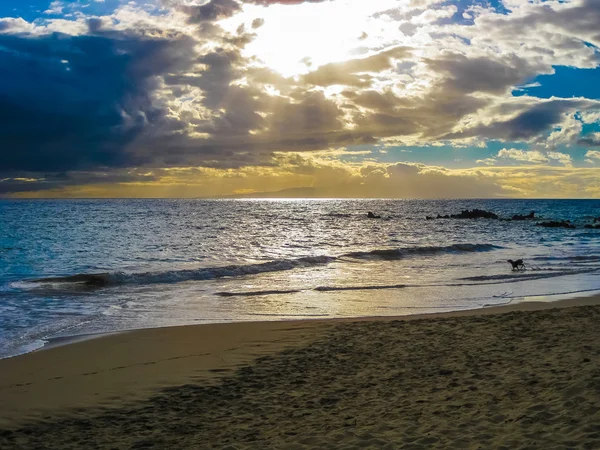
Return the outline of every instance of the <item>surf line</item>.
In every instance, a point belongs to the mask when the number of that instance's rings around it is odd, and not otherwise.
[[[568,273],[558,273],[551,276],[527,276],[477,283],[459,283],[437,284],[404,284],[382,285],[344,286],[319,286],[315,288],[307,290],[296,290],[292,289],[286,290],[273,290],[259,291],[237,292],[218,292],[214,294],[223,297],[246,296],[274,295],[277,294],[290,294],[313,291],[320,292],[356,291],[361,290],[381,290],[410,288],[443,287],[480,286],[488,285],[507,284],[509,283],[529,281],[553,277],[573,275],[598,271],[598,269],[580,272],[576,271]]]

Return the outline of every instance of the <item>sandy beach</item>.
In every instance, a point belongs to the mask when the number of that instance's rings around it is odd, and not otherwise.
[[[78,342],[0,361],[0,449],[66,448],[290,448],[600,448],[600,296],[552,303],[536,302],[465,312],[405,318],[373,318],[321,321],[267,322],[190,326],[136,331]]]

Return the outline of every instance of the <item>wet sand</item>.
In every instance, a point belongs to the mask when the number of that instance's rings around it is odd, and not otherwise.
[[[206,325],[137,331],[88,340],[0,361],[0,448],[124,448],[298,448],[600,448],[600,296],[552,303],[527,303],[475,311],[406,318],[383,318]]]

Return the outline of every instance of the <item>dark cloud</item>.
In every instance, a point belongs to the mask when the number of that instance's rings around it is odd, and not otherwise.
[[[221,102],[226,104],[225,112],[216,120],[211,132],[216,135],[221,135],[225,134],[229,136],[236,135],[246,135],[252,130],[260,130],[264,129],[266,125],[266,121],[258,112],[266,108],[261,98],[263,92],[250,88],[243,88],[235,86],[228,89],[226,98]]]
[[[577,143],[578,145],[583,146],[596,147],[600,147],[600,140],[599,138],[589,137],[585,137],[583,138],[578,140]]]
[[[355,59],[343,62],[326,64],[307,74],[303,78],[304,82],[312,85],[325,86],[339,84],[360,87],[366,87],[370,85],[372,78],[365,73],[372,72],[379,72],[391,68],[393,59],[401,59],[410,56],[410,49],[405,47],[397,47],[372,56],[360,59]]]
[[[354,104],[363,108],[368,108],[368,112],[359,113],[355,116],[356,130],[379,137],[418,135],[425,139],[436,139],[442,135],[449,133],[461,118],[478,110],[488,104],[489,100],[442,89],[434,89],[418,97],[400,97],[388,89],[383,91],[365,90],[359,92],[345,91],[344,96],[351,100]]]
[[[208,21],[215,21],[233,16],[237,12],[241,9],[240,5],[234,0],[210,0],[209,2],[199,6],[186,6],[182,9],[189,15],[189,23],[198,23]]]
[[[186,87],[197,87],[202,89],[204,96],[203,104],[210,109],[221,109],[223,101],[227,95],[231,83],[239,77],[241,73],[239,66],[242,60],[239,49],[230,49],[218,48],[214,51],[206,54],[197,58],[196,62],[204,66],[203,70],[199,70],[194,74],[169,74],[164,77],[165,82],[169,85],[180,85]]]
[[[202,105],[213,113],[213,120],[197,123],[195,128],[197,132],[210,133],[216,140],[224,137],[247,136],[250,131],[264,129],[265,120],[258,113],[267,108],[262,91],[254,87],[236,85],[232,83],[245,73],[243,65],[246,61],[242,57],[239,48],[225,49],[219,48],[198,58],[197,62],[203,66],[203,70],[197,75],[169,75],[164,78],[166,85],[179,85],[183,89],[191,86],[199,88],[203,91]],[[213,148],[219,144],[214,142]]]
[[[515,117],[511,119],[503,121],[495,121],[489,125],[481,125],[456,133],[452,133],[442,138],[451,139],[479,136],[485,138],[518,141],[523,141],[532,140],[540,137],[544,134],[549,132],[563,121],[565,114],[595,106],[592,102],[581,100],[551,100],[545,102],[536,104],[527,108]]]
[[[484,92],[496,94],[502,94],[507,90],[534,77],[541,72],[539,66],[533,66],[526,60],[515,55],[508,55],[501,59],[496,60],[484,57],[470,58],[460,54],[445,55],[441,58],[433,60],[429,59],[426,61],[430,68],[439,74],[446,75],[440,89],[450,92],[459,92],[463,93]],[[551,68],[547,67],[547,72],[551,73]]]
[[[288,136],[301,135],[306,137],[327,132],[334,132],[342,129],[341,117],[343,113],[334,102],[329,100],[320,92],[302,92],[300,101],[295,103],[291,103],[287,101],[279,101],[277,105],[274,105],[275,113],[269,123],[269,130],[275,136]]]
[[[554,50],[564,47],[569,50],[573,48],[573,37],[580,40],[580,48],[583,43],[590,43],[596,46],[600,46],[600,2],[596,0],[584,0],[578,3],[572,2],[553,8],[542,3],[531,8],[521,9],[522,13],[517,16],[499,14],[480,18],[477,23],[482,29],[491,29],[491,33],[522,40],[525,29],[527,33],[545,33],[548,39],[552,39],[552,46]]]
[[[528,140],[548,131],[555,125],[562,121],[564,113],[573,110],[573,105],[568,102],[550,102],[537,105],[522,113],[510,120],[503,122],[499,122],[489,127],[489,133],[497,137],[515,140]]]
[[[150,38],[124,32],[112,32],[94,35],[70,36],[56,33],[42,36],[0,35],[0,114],[0,136],[5,150],[0,152],[0,166],[3,170],[46,171],[61,171],[94,167],[122,167],[144,163],[144,154],[127,152],[127,147],[136,137],[159,126],[173,127],[162,110],[153,105],[152,93],[156,86],[156,76],[189,67],[193,44],[189,37],[177,35],[166,38]]]
[[[42,190],[59,189],[75,186],[94,184],[107,184],[156,181],[160,178],[153,173],[138,173],[134,171],[129,171],[118,170],[110,172],[69,172],[47,173],[21,173],[19,177],[0,179],[0,195],[22,192],[33,192]]]
[[[101,29],[107,25],[107,20],[100,18],[91,18],[87,21],[89,33],[91,34],[95,34],[101,31]]]
[[[326,98],[321,92],[314,92],[303,86],[295,85],[289,80],[268,69],[247,67],[248,61],[242,57],[240,48],[227,49],[219,48],[198,58],[197,62],[204,68],[198,75],[171,75],[163,77],[168,86],[178,86],[182,89],[192,86],[201,89],[203,94],[202,105],[211,112],[212,119],[192,124],[195,132],[210,134],[209,138],[204,140],[186,139],[170,140],[169,147],[175,143],[177,147],[162,153],[181,158],[181,163],[188,163],[193,160],[219,167],[238,167],[240,163],[261,165],[269,160],[273,151],[306,151],[326,148],[331,144],[343,144],[373,142],[372,137],[359,133],[349,133],[343,130],[344,126],[342,119],[344,112],[333,99]],[[269,96],[262,89],[263,84],[274,85],[286,92],[286,96]],[[355,63],[349,62],[349,67],[367,67],[364,62]],[[242,78],[246,81],[243,85],[235,82]],[[244,153],[243,160],[238,157],[238,153]],[[378,56],[382,61],[390,56]]]
[[[382,111],[387,111],[389,112],[402,105],[403,101],[392,92],[388,90],[382,92],[374,90],[364,90],[360,92],[346,91],[345,90],[344,95],[351,99],[354,104],[373,110]]]
[[[231,17],[236,13],[241,10],[240,2],[233,0],[211,0],[199,6],[184,6],[180,8],[188,14],[190,23],[212,22]],[[277,4],[284,5],[295,5],[303,3],[318,3],[330,0],[241,0],[242,3],[251,3],[263,6],[268,6]],[[256,19],[252,24],[253,29],[260,27],[263,23],[262,19]]]

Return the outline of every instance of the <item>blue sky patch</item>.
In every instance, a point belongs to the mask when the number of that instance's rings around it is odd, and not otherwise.
[[[584,97],[591,99],[600,99],[600,67],[593,69],[583,69],[559,66],[555,68],[555,74],[549,75],[540,75],[526,85],[537,85],[519,90],[514,90],[513,95],[518,96],[527,95],[540,98],[544,98],[559,97],[563,98]]]
[[[452,5],[456,7],[457,11],[452,18],[441,20],[440,23],[445,24],[453,23],[454,24],[469,25],[473,24],[473,15],[469,13],[470,8],[476,7],[489,8],[493,9],[496,13],[503,14],[507,14],[508,12],[501,0],[450,0],[445,3],[444,6]]]
[[[0,17],[20,17],[29,22],[42,19],[51,18],[69,18],[68,14],[78,11],[84,12],[85,14],[94,16],[111,14],[116,9],[120,6],[129,3],[127,0],[104,0],[102,3],[94,0],[66,0],[59,2],[64,6],[62,14],[45,14],[46,11],[50,11],[52,2],[48,0],[2,0],[0,3]]]

